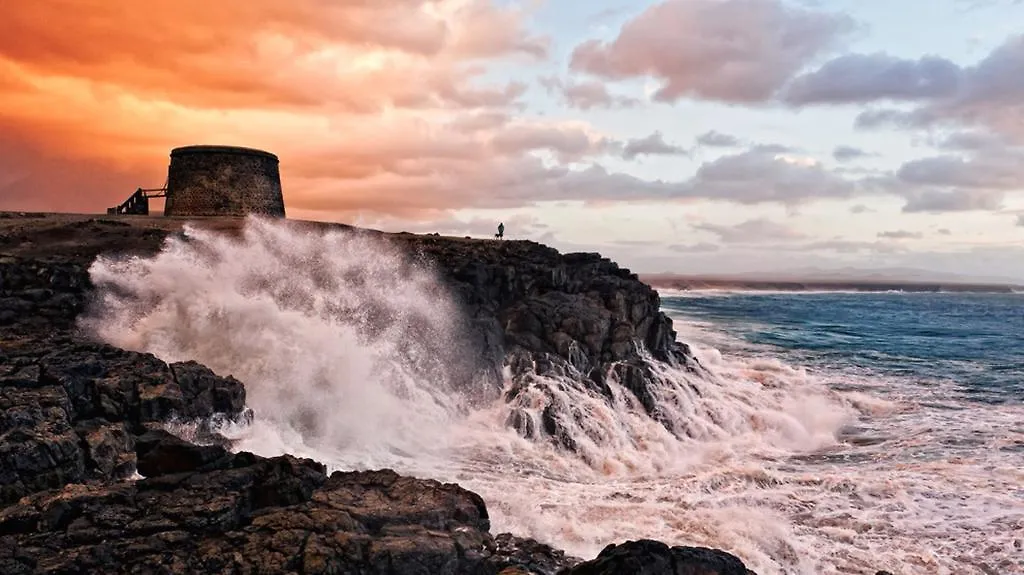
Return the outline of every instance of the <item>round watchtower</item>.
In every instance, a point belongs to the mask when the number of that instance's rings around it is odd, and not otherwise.
[[[283,218],[285,213],[277,156],[268,152],[244,147],[198,145],[175,148],[170,152],[164,216],[243,216],[250,213]]]

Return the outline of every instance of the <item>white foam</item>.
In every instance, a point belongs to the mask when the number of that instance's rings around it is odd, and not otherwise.
[[[323,451],[371,465],[385,465],[398,454],[431,451],[443,446],[461,400],[450,388],[446,368],[459,361],[459,336],[456,324],[457,310],[438,288],[434,276],[410,263],[398,250],[372,237],[340,232],[327,233],[305,232],[267,221],[249,220],[238,241],[194,227],[186,228],[187,239],[171,239],[155,258],[97,259],[90,272],[102,296],[97,312],[85,321],[102,339],[128,349],[148,351],[168,361],[197,359],[218,373],[233,375],[246,383],[249,403],[259,420],[242,446],[266,453],[290,449],[309,454]]]
[[[581,556],[592,556],[608,543],[643,537],[723,548],[737,554],[761,575],[873,572],[884,567],[899,573],[987,573],[1024,572],[1019,558],[1024,522],[1021,464],[1024,414],[1018,404],[978,408],[935,386],[811,372],[791,366],[705,325],[678,325],[708,373],[699,375],[655,363],[660,424],[648,416],[632,395],[612,380],[613,401],[609,402],[576,379],[540,378],[511,404],[497,400],[469,409],[451,378],[451,366],[466,362],[455,310],[429,273],[412,265],[385,242],[347,233],[300,232],[284,224],[251,220],[238,241],[190,228],[187,241],[174,240],[155,258],[97,262],[90,271],[102,297],[88,326],[109,343],[154,353],[167,360],[195,359],[244,381],[257,418],[251,426],[229,429],[241,448],[269,456],[285,452],[317,458],[337,469],[392,467],[402,472],[458,482],[484,496],[495,528],[538,538]],[[557,402],[556,415],[578,446],[578,454],[521,438],[503,425],[512,408],[524,409],[538,423],[549,401]]]

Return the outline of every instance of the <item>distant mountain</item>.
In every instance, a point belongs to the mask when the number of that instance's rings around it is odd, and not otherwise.
[[[770,272],[754,272],[735,274],[694,274],[726,280],[730,279],[744,281],[783,281],[806,282],[884,282],[985,284],[1014,285],[1024,284],[1020,279],[998,276],[976,276],[911,268],[891,268],[861,269],[850,267],[831,269],[824,269],[813,267],[806,267]]]

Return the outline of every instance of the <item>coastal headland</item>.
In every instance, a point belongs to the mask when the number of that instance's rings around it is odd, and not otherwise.
[[[371,573],[574,574],[651,573],[750,575],[740,559],[723,551],[694,547],[673,547],[643,538],[610,546],[586,563],[539,542],[507,534],[491,534],[486,501],[457,485],[403,476],[388,469],[329,473],[322,463],[289,455],[267,458],[235,451],[210,422],[259,418],[247,408],[245,382],[192,361],[167,363],[150,354],[121,349],[96,340],[77,320],[93,305],[94,289],[88,268],[98,255],[152,255],[189,220],[136,216],[0,213],[0,572],[14,575],[33,573]],[[671,320],[659,311],[659,294],[631,273],[597,254],[563,254],[536,243],[382,233],[339,225],[292,221],[285,224],[311,230],[332,229],[379,236],[435,268],[443,286],[455,296],[476,347],[470,357],[474,376],[500,398],[503,368],[512,372],[512,387],[503,397],[512,402],[521,388],[541,385],[538,375],[572,372],[599,393],[609,392],[604,379],[614,373],[645,407],[655,409],[641,350],[660,360],[699,371],[687,347],[676,342]],[[555,417],[544,417],[540,426],[512,411],[507,425],[526,437],[573,451],[573,442]],[[193,225],[234,235],[243,230],[245,219],[209,217]],[[195,437],[183,438],[169,432],[169,421],[199,422]]]
[[[825,291],[866,292],[945,293],[1018,293],[1024,291],[1024,286],[1007,283],[989,283],[962,281],[922,281],[887,279],[819,279],[779,278],[755,278],[691,275],[661,274],[644,274],[639,279],[656,288],[683,291],[717,290],[726,291],[763,291],[810,292]]]

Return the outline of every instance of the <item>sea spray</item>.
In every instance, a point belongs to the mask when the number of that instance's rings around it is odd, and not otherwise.
[[[169,238],[163,250],[152,258],[98,258],[90,272],[99,297],[84,323],[103,340],[128,349],[150,352],[168,361],[196,359],[219,373],[232,374],[245,382],[256,422],[250,435],[272,451],[291,450],[310,455],[328,453],[361,466],[383,465],[408,454],[435,453],[442,445],[465,397],[455,387],[467,385],[454,379],[465,372],[452,368],[466,363],[458,311],[431,272],[386,242],[366,234],[306,230],[288,224],[250,218],[237,239],[187,225],[182,236]]]
[[[508,403],[500,395],[500,382],[465,377],[477,369],[474,342],[465,335],[459,309],[430,271],[380,237],[348,231],[315,231],[283,222],[249,220],[237,239],[191,226],[152,257],[99,258],[90,271],[98,297],[84,325],[105,341],[169,360],[194,359],[245,382],[255,419],[251,425],[228,430],[240,448],[268,455],[286,452],[317,458],[335,469],[393,467],[401,472],[459,482],[485,496],[496,531],[512,530],[590,557],[608,543],[641,536],[723,548],[742,556],[758,573],[828,573],[888,566],[918,551],[911,536],[891,544],[861,547],[853,535],[863,528],[857,501],[862,495],[843,468],[808,467],[800,458],[830,457],[847,449],[835,439],[845,424],[879,406],[832,392],[808,373],[769,359],[738,360],[724,357],[709,346],[694,347],[707,373],[697,374],[649,360],[658,410],[652,418],[632,393],[610,377],[610,396],[597,392],[576,373],[557,378],[505,371],[506,392],[517,378],[530,377],[530,384]],[[552,401],[552,410],[576,443],[575,452],[559,446],[543,433],[525,439],[505,424],[513,410],[525,411],[538,426]]]

